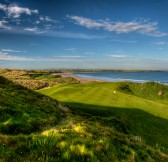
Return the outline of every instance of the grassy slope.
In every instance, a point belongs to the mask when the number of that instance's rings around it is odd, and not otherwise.
[[[37,156],[41,156],[35,153],[37,152],[31,152],[32,156],[29,155],[31,151],[29,147],[33,144],[33,139],[36,139],[34,135],[31,135],[32,133],[37,134],[42,131],[43,131],[45,127],[49,127],[54,126],[59,122],[63,114],[59,109],[58,110],[59,105],[58,101],[54,100],[53,99],[38,93],[30,90],[22,86],[13,83],[5,78],[0,76],[0,161],[22,161],[27,159]],[[39,149],[35,148],[33,149],[36,151]]]
[[[160,148],[154,149],[145,144],[139,136],[130,136],[125,129],[125,125],[120,120],[114,119],[107,119],[75,111],[70,111],[65,107],[61,106],[58,102],[46,96],[32,91],[11,82],[0,76],[0,145],[0,161],[14,161],[18,162],[27,161],[37,161],[44,162],[49,161],[53,162],[58,161],[89,161],[94,162],[105,161],[120,161],[124,162],[143,161],[149,162],[158,161],[168,161],[168,156],[160,151]]]
[[[121,121],[125,125],[127,129],[127,133],[135,135],[141,136],[145,142],[153,146],[157,145],[164,146],[167,151],[168,147],[168,142],[167,138],[168,130],[168,108],[167,104],[157,102],[129,94],[127,94],[117,91],[116,96],[113,92],[118,88],[119,83],[86,83],[84,84],[73,84],[62,86],[54,87],[47,89],[40,90],[40,92],[46,94],[63,102],[71,106],[74,110],[78,110],[89,113],[93,115],[97,114],[98,115],[109,119],[114,117]]]
[[[39,131],[45,126],[50,125],[54,125],[59,121],[60,115],[60,111],[55,108],[59,106],[57,101],[45,96],[27,89],[19,85],[13,83],[2,77],[0,77],[0,104],[1,102],[0,109],[0,132],[6,134],[28,134],[34,132]]]

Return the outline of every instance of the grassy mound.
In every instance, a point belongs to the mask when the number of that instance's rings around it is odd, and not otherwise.
[[[142,84],[138,83],[124,82],[125,83],[120,83],[119,88],[118,86],[118,90],[120,90],[122,92],[131,94],[148,99],[157,101],[165,103],[168,103],[168,86],[166,85],[160,84],[156,82],[152,82],[140,83]]]

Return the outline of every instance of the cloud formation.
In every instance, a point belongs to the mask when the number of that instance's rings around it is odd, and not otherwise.
[[[77,48],[69,48],[65,50],[70,51],[72,51],[73,52],[77,50]]]
[[[114,42],[125,43],[137,43],[137,41],[133,40],[128,40],[116,39],[111,39],[110,41]]]
[[[8,49],[2,49],[2,52],[8,52],[15,53],[28,52],[26,51],[21,51]]]
[[[51,17],[47,16],[40,16],[39,19],[41,21],[47,22],[51,22],[56,23],[57,21],[52,19]]]
[[[69,56],[57,56],[55,57],[62,58],[81,58],[86,56],[84,56],[77,55],[71,56],[71,55]]]
[[[159,37],[164,36],[168,36],[168,33],[164,33],[159,31],[158,28],[158,23],[154,22],[144,21],[139,22],[137,21],[125,22],[117,21],[119,22],[114,22],[107,20],[95,20],[79,16],[70,16],[68,15],[67,17],[72,20],[75,24],[86,27],[86,28],[91,29],[101,29],[105,30],[109,32],[124,33],[137,33],[152,36]]]
[[[57,21],[48,16],[39,15],[39,11],[37,9],[33,9],[35,10],[26,7],[22,7],[16,4],[11,4],[7,5],[3,4],[0,3],[0,11],[3,11],[5,14],[5,18],[4,16],[2,20],[0,20],[0,30],[2,29],[4,30],[11,29],[10,32],[16,33],[19,31],[21,34],[21,31],[28,32],[37,32],[38,34],[41,32],[47,31],[56,28],[62,28],[63,26]],[[25,25],[26,23],[30,25],[26,27]],[[24,15],[27,17],[22,17],[20,16]],[[57,25],[54,24],[58,23],[57,24]]]
[[[130,56],[124,55],[119,55],[115,54],[113,55],[109,55],[110,57],[117,58],[128,58]]]
[[[0,22],[0,29],[9,29],[11,28],[5,25],[9,22],[3,20],[1,21]]]
[[[24,31],[35,32],[39,31],[37,30],[39,29],[35,27],[33,28],[28,27],[24,29]]]
[[[5,52],[4,54],[4,52],[0,52],[0,60],[7,61],[33,61],[33,59],[31,58],[21,57],[17,56],[13,56]]]
[[[19,5],[13,4],[6,6],[8,5],[4,5],[0,3],[0,10],[4,11],[8,16],[8,17],[17,18],[18,18],[23,14],[30,15],[39,13],[38,12],[38,10],[32,10],[28,8],[21,7],[17,6]]]
[[[168,42],[162,42],[164,41],[160,42],[154,42],[154,44],[159,45],[168,45]]]

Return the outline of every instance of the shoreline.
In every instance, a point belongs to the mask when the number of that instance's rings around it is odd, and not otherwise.
[[[152,82],[156,82],[160,84],[163,84],[168,86],[168,82],[153,81],[143,80],[139,80],[127,79],[123,79],[117,80],[119,79],[109,80],[110,81],[106,80],[98,79],[90,77],[83,77],[77,76],[72,73],[56,73],[52,75],[59,75],[64,78],[65,77],[72,77],[76,79],[81,83],[92,82],[125,82],[125,81],[137,83],[141,83]]]
[[[64,78],[65,77],[71,77],[75,78],[81,82],[79,83],[93,82],[106,82],[106,81],[98,79],[96,79],[88,77],[82,77],[76,76],[71,73],[56,73],[52,75],[59,75]]]

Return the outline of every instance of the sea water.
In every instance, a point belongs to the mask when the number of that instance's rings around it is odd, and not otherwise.
[[[79,77],[84,78],[88,78],[100,80],[115,82],[118,81],[127,81],[143,83],[146,82],[152,82],[152,81],[161,83],[166,84],[168,84],[168,72],[82,72],[78,73],[73,73],[73,75]]]

